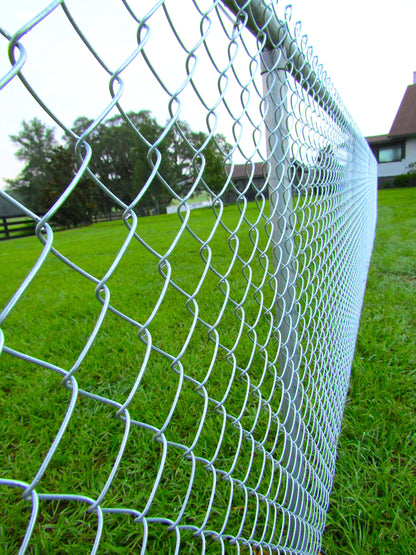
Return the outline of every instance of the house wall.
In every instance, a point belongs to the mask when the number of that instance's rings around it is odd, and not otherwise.
[[[394,177],[401,174],[407,173],[407,169],[410,162],[416,162],[416,138],[407,138],[406,141],[405,153],[406,155],[405,159],[397,162],[379,163],[378,166],[378,177],[381,178],[390,177]]]

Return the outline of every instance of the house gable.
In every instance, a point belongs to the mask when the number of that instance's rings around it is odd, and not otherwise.
[[[399,137],[412,135],[416,135],[416,84],[408,86],[397,113],[389,133],[389,137]]]
[[[378,163],[378,180],[380,186],[385,181],[391,181],[399,175],[407,172],[409,164],[416,161],[416,71],[414,74],[414,83],[408,86],[395,117],[389,133],[385,135],[366,137],[367,141]]]

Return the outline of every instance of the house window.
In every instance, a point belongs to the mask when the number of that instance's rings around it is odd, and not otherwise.
[[[378,152],[378,163],[384,163],[398,161],[402,160],[403,156],[403,146],[400,142],[396,144],[384,145],[379,147]]]

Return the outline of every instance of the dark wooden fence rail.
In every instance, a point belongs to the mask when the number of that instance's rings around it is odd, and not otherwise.
[[[32,219],[24,215],[13,216],[7,215],[0,215],[0,240],[10,239],[34,235],[36,224]],[[95,223],[118,220],[122,218],[123,211],[118,211],[105,215],[98,215],[94,217],[92,223]],[[59,229],[65,229],[65,227],[57,225],[59,226],[53,226],[55,231]]]
[[[121,211],[116,211],[110,212],[107,214],[99,214],[95,216],[93,216],[92,222],[95,223],[112,221],[121,219],[123,214],[123,213],[122,209]]]
[[[35,223],[32,219],[25,216],[0,216],[0,240],[8,239],[27,236],[35,234]]]

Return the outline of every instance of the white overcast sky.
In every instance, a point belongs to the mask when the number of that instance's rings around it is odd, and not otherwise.
[[[292,27],[299,19],[302,23],[302,34],[308,34],[309,41],[339,93],[346,107],[365,136],[387,133],[407,86],[413,82],[413,73],[416,69],[415,27],[416,15],[416,0],[350,0],[346,2],[331,0],[292,0]],[[55,12],[22,39],[28,55],[24,73],[51,109],[69,126],[77,116],[84,115],[95,118],[109,102],[108,76],[85,50],[64,17],[62,9],[58,8]],[[136,47],[135,36],[136,24],[118,0],[67,0],[68,7],[81,28],[111,68],[117,68]],[[21,166],[13,157],[14,148],[7,136],[18,131],[22,120],[38,116],[48,124],[52,124],[16,78],[0,92],[0,178],[15,177]],[[162,92],[148,73],[136,69],[126,71],[126,87],[123,100],[127,109],[150,108],[162,122],[167,118],[167,94],[162,99]],[[11,35],[49,4],[45,0],[0,0],[0,25]],[[162,27],[152,33],[153,49],[149,50],[159,71],[164,73],[167,85],[176,88],[182,77],[173,68],[179,52],[173,48],[160,49],[161,40],[168,31]],[[187,44],[194,44],[198,37],[199,30],[190,1],[167,0],[167,6],[174,6],[175,23]],[[190,122],[195,129],[203,127],[205,114],[201,110],[193,112],[194,103],[190,101],[182,117]],[[10,67],[7,51],[8,41],[0,36],[0,76],[6,73]],[[140,17],[150,6],[156,3],[150,0],[132,0],[131,5]],[[276,9],[282,16],[286,2],[279,2]],[[210,5],[208,0],[200,0],[200,6]]]

